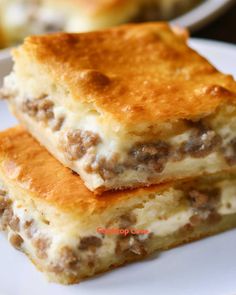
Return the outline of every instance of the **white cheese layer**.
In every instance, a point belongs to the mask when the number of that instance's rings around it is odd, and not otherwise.
[[[189,222],[190,217],[195,214],[192,208],[188,207],[171,214],[168,216],[163,215],[161,204],[153,209],[150,209],[151,202],[141,209],[135,210],[137,221],[134,227],[138,229],[145,229],[157,236],[166,236],[176,232]],[[27,210],[16,201],[15,200],[13,208],[15,215],[19,217],[21,223],[32,220],[32,219],[36,221],[36,228],[35,237],[40,236],[51,237],[53,242],[50,252],[52,258],[54,255],[56,250],[66,245],[70,245],[73,249],[77,244],[79,236],[86,236],[89,234],[96,234],[96,229],[94,229],[94,233],[80,230],[77,236],[71,235],[71,231],[62,231],[59,229],[44,223],[43,221],[43,217],[37,210]],[[227,185],[223,187],[222,194],[219,207],[218,206],[217,212],[222,215],[235,214],[236,212],[236,187],[235,183],[227,184]],[[29,241],[26,246],[33,250],[31,243]],[[176,190],[171,193],[180,194]],[[161,198],[165,198],[165,196],[161,196]]]
[[[151,232],[158,236],[166,236],[175,233],[185,225],[189,223],[189,221],[190,217],[194,215],[193,210],[190,208],[185,211],[181,211],[177,213],[165,220],[158,220],[151,223],[147,226],[147,229]],[[221,204],[219,208],[216,212],[223,216],[226,215],[231,214],[235,214],[236,212],[236,194],[235,190],[230,192],[230,190],[226,189],[222,198]],[[230,208],[227,204],[231,204]]]
[[[148,228],[149,228],[149,231],[154,233],[155,235],[160,236],[165,236],[173,233],[177,231],[189,222],[189,218],[193,215],[193,213],[191,209],[188,209],[188,210],[181,212],[179,212],[175,214],[166,220],[158,220],[150,224]]]

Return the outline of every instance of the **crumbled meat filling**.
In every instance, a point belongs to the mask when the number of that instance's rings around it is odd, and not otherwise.
[[[33,236],[36,230],[33,226],[34,223],[33,220],[28,220],[30,221],[26,221],[23,226],[24,229],[27,236],[27,237],[31,239]]]
[[[118,164],[119,160],[118,155],[114,155],[109,159],[103,157],[93,162],[87,170],[89,172],[97,172],[104,179],[111,179],[119,174],[123,173],[126,169],[142,169],[143,164],[148,166],[150,170],[157,172],[162,172],[164,168],[170,154],[170,148],[169,144],[159,141],[161,142],[150,144],[152,143],[144,144],[138,144],[134,147],[133,147],[129,153],[129,157],[125,163]]]
[[[198,214],[194,214],[196,215],[191,216],[189,220],[190,224],[194,226],[195,226],[199,225],[202,221],[202,219]]]
[[[104,179],[108,180],[113,178],[122,173],[128,169],[148,169],[144,166],[148,166],[149,171],[161,173],[164,169],[168,161],[179,161],[188,156],[196,158],[203,158],[220,148],[222,141],[221,137],[212,130],[206,127],[205,128],[201,122],[196,123],[192,123],[192,133],[189,140],[176,147],[164,141],[159,141],[156,143],[139,143],[132,147],[128,154],[127,160],[123,163],[119,163],[119,155],[114,155],[109,159],[102,157],[98,159],[92,159],[91,164],[87,165],[86,170],[89,173],[96,172]]]
[[[190,217],[189,222],[188,224],[187,224],[185,229],[193,230],[194,227],[199,226],[202,222],[206,223],[210,225],[212,224],[213,225],[219,222],[222,218],[222,217],[217,211],[213,210],[211,211],[209,211],[207,215],[203,216],[200,214],[196,214]]]
[[[7,228],[9,224],[13,217],[13,211],[11,207],[7,207],[2,214],[1,221],[1,227],[4,232]]]
[[[50,123],[49,125],[51,129],[55,132],[60,130],[65,120],[65,117],[63,116],[56,118],[54,112],[54,103],[49,99],[47,95],[42,95],[36,99],[32,100],[31,99],[27,99],[23,102],[21,107],[23,112],[27,113],[30,117],[34,117],[36,120],[41,121],[45,123]]]
[[[96,172],[105,180],[106,179],[111,179],[117,175],[123,173],[125,166],[122,164],[118,164],[119,160],[118,161],[119,157],[115,154],[109,160],[104,157],[101,157],[101,158],[97,160],[93,160],[92,164],[87,166],[86,169],[87,173]]]
[[[67,268],[73,268],[77,266],[79,261],[77,256],[73,250],[68,247],[64,247],[61,251],[60,255],[61,259],[61,263]]]
[[[1,230],[5,231],[9,225],[10,228],[14,227],[13,231],[16,228],[18,228],[16,224],[17,224],[17,217],[14,216],[12,208],[12,203],[10,199],[8,198],[7,197],[7,192],[3,190],[0,190],[0,214],[1,222],[0,224]]]
[[[93,269],[95,267],[96,263],[95,264],[96,258],[94,255],[90,256],[92,255],[88,255],[87,260],[87,264],[89,268]]]
[[[116,249],[116,251],[115,249],[117,255],[136,255],[143,256],[147,254],[144,244],[144,242],[139,240],[137,236],[136,236],[128,235],[130,236],[122,237],[122,236],[117,240]]]
[[[22,105],[22,111],[28,114],[29,116],[37,118],[35,119],[37,120],[46,122],[54,118],[53,107],[54,105],[52,101],[48,99],[46,95],[42,95],[42,96],[36,99],[32,100],[28,99],[23,102]]]
[[[147,253],[145,248],[143,244],[140,242],[136,240],[135,241],[131,247],[130,247],[129,251],[134,254],[137,255],[141,256],[145,256]]]
[[[137,218],[135,214],[132,212],[127,212],[123,214],[114,218],[110,219],[108,223],[106,224],[106,228],[113,228],[128,229],[135,225],[136,221],[137,223]]]
[[[208,215],[207,220],[208,224],[214,224],[218,222],[222,219],[222,217],[218,212],[214,211],[213,211]]]
[[[96,248],[98,248],[102,246],[102,240],[99,238],[95,236],[87,236],[89,237],[85,237],[80,240],[79,249],[82,250],[96,250]]]
[[[209,204],[209,196],[204,193],[202,193],[196,190],[194,190],[189,192],[189,195],[191,202],[192,207],[198,209],[203,209],[208,208]]]
[[[221,145],[222,141],[220,136],[218,135],[213,131],[209,129],[204,127],[200,124],[198,128],[194,128],[191,135],[189,140],[187,142],[183,143],[181,147],[179,152],[183,154],[184,155],[189,155],[196,158],[200,158],[205,157],[217,149]]]
[[[17,216],[13,216],[9,223],[9,227],[14,231],[19,232],[20,228],[20,221],[18,217]]]
[[[58,274],[59,273],[65,272],[69,270],[74,270],[78,269],[79,265],[79,259],[74,251],[70,248],[66,246],[62,248],[60,252],[60,258],[57,264],[55,265],[51,265],[48,270]]]
[[[37,106],[37,116],[38,120],[43,121],[47,121],[54,118],[53,107],[54,106],[53,102],[47,99],[43,99],[41,102],[40,100]]]
[[[132,148],[129,155],[130,155],[127,165],[132,167],[142,165],[144,164],[147,165],[153,170],[157,172],[162,172],[164,168],[170,154],[170,145],[167,143],[162,141],[158,141],[160,142],[143,144],[138,144]]]
[[[51,240],[49,238],[39,237],[41,238],[37,238],[33,239],[32,243],[33,245],[36,249],[36,253],[39,258],[44,259],[48,257],[47,251],[51,244]]]
[[[218,222],[220,218],[220,216],[217,212],[217,207],[219,203],[220,195],[220,189],[216,188],[209,189],[208,187],[208,189],[198,190],[194,189],[190,189],[188,193],[188,196],[191,207],[193,208],[195,212],[193,216],[190,217],[189,221],[191,226],[196,226],[200,224],[201,222],[205,221],[211,223]]]
[[[72,131],[67,132],[65,142],[62,143],[62,146],[66,152],[67,156],[69,160],[77,160],[84,156],[86,154],[87,150],[99,144],[101,140],[99,136],[95,133],[88,131],[74,130]]]
[[[37,105],[35,101],[29,100],[27,100],[23,102],[22,107],[22,111],[28,114],[29,116],[34,117],[36,116],[37,112]]]
[[[64,124],[65,118],[63,117],[61,117],[55,120],[53,120],[51,127],[54,132],[57,131],[58,131],[62,128],[63,122]]]
[[[4,195],[0,193],[0,214],[3,213],[3,212],[6,208],[10,206],[11,203],[9,199],[4,198]]]
[[[12,246],[18,250],[22,249],[21,248],[21,246],[24,241],[20,235],[18,234],[13,233],[13,235],[12,233],[9,239],[9,243],[10,242]]]
[[[194,225],[190,223],[188,223],[186,224],[179,229],[178,232],[182,235],[187,235],[193,231],[194,227]]]
[[[190,190],[189,193],[189,197],[191,206],[195,209],[200,210],[211,210],[215,209],[219,201],[220,191],[218,188],[214,188],[214,189],[194,190]]]
[[[128,228],[136,223],[136,217],[135,215],[130,213],[127,213],[120,216],[120,221],[119,225],[121,229],[124,229]]]

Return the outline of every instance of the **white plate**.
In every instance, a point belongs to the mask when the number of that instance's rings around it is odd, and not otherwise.
[[[212,21],[223,13],[234,3],[235,3],[235,0],[205,0],[199,5],[185,14],[171,21],[171,23],[176,24],[189,29],[192,31],[202,28],[205,25]]]
[[[134,263],[86,281],[78,285],[72,286],[62,286],[50,283],[46,281],[41,273],[37,271],[25,256],[10,247],[4,237],[0,234],[0,295],[79,295],[92,295],[96,294],[107,295],[124,295],[133,294],[137,295],[146,294],[185,295],[231,295],[236,294],[236,265],[235,260],[236,238],[236,229],[225,233],[167,251],[154,256],[142,262]],[[209,41],[197,40],[192,40],[191,45],[207,57],[224,72],[236,75],[236,47],[227,44]],[[3,102],[0,102],[0,130],[13,125],[15,121],[8,112]],[[4,72],[8,70],[11,63],[9,58],[5,56],[0,57],[0,81]]]

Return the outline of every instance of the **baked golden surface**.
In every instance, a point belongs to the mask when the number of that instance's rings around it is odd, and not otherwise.
[[[71,94],[71,99],[90,106],[93,110],[98,112],[101,116],[110,117],[118,121],[124,126],[145,123],[157,124],[162,121],[175,121],[179,119],[197,119],[215,112],[217,108],[223,104],[236,102],[236,84],[231,76],[220,73],[206,60],[187,46],[186,41],[181,37],[175,34],[167,24],[161,23],[151,23],[138,25],[128,25],[102,31],[80,34],[60,34],[26,38],[24,45],[14,51],[14,58],[17,62],[27,54],[27,60],[49,75],[56,85],[63,85],[64,89]],[[68,100],[64,104],[71,104]]]

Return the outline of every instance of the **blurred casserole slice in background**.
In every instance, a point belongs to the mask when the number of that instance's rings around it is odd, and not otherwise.
[[[92,1],[83,0],[0,0],[0,19],[2,30],[4,33],[4,43],[0,34],[0,47],[13,45],[22,41],[25,36],[29,35],[38,34],[55,31],[66,31],[71,32],[95,30],[120,24],[132,21],[143,21],[161,19],[170,19],[187,11],[202,0],[122,0],[90,0]]]

